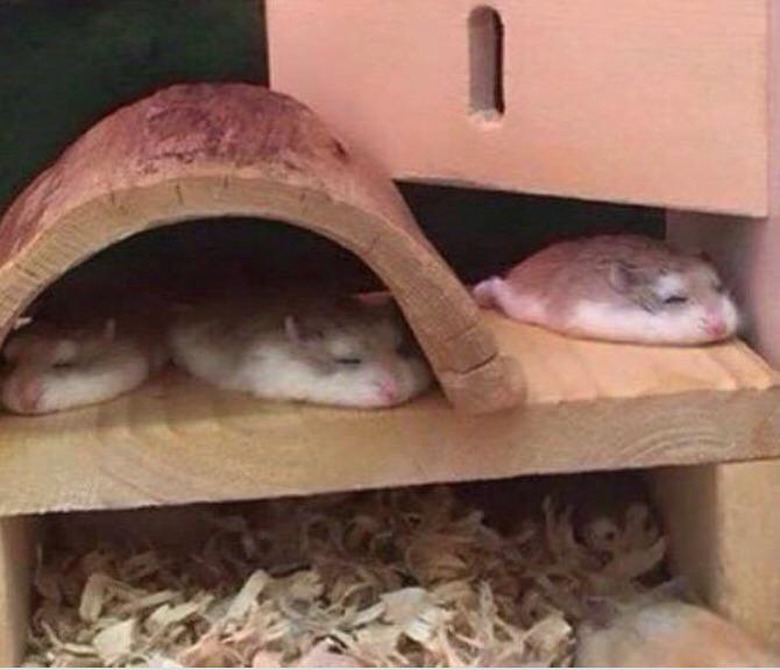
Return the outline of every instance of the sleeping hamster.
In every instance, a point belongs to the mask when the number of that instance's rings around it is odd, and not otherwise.
[[[421,393],[430,385],[432,377],[424,359],[414,348],[412,338],[404,331],[402,319],[387,305],[368,305],[353,299],[330,301],[308,296],[296,296],[291,298],[257,299],[232,304],[196,307],[181,313],[169,329],[169,344],[175,363],[194,376],[223,388],[249,392],[259,397],[277,400],[293,400],[349,407],[377,408],[398,405]]]
[[[726,339],[736,334],[740,319],[736,306],[711,263],[702,257],[677,253],[661,241],[633,235],[613,235],[560,242],[542,250],[519,264],[503,278],[492,277],[476,285],[472,292],[480,306],[495,308],[516,320],[543,326],[570,335],[605,340],[664,345],[697,345]]]
[[[578,627],[575,666],[590,667],[775,667],[780,660],[734,625],[706,609],[674,599],[640,599],[633,603],[617,605],[607,619],[598,623],[587,622]]]
[[[152,374],[164,366],[167,356],[158,339],[122,323],[118,328],[116,320],[100,320],[80,326],[67,326],[44,321],[34,321],[11,335],[3,349],[4,358],[10,369],[2,378],[0,389],[0,399],[7,409],[19,414],[45,414],[106,401],[138,387]]]
[[[228,300],[222,303],[173,308],[152,316],[158,323],[141,325],[141,320],[151,320],[148,314],[125,321],[95,321],[93,325],[73,326],[34,321],[11,336],[3,349],[8,368],[0,383],[0,399],[6,408],[20,414],[43,414],[106,401],[138,387],[172,357],[181,368],[196,377],[222,388],[244,391],[265,399],[292,400],[349,407],[379,408],[398,405],[425,391],[433,381],[430,371],[399,314],[390,304],[370,305],[356,299],[332,300],[303,295]]]

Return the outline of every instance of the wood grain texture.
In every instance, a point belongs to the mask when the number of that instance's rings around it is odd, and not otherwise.
[[[491,311],[484,311],[483,318],[495,335],[503,355],[515,358],[527,383],[527,402],[541,404],[604,399],[640,398],[651,396],[713,390],[732,391],[743,389],[765,390],[778,384],[780,375],[739,339],[704,347],[659,347],[591,341],[566,337],[541,328],[519,324]]]
[[[287,97],[256,86],[240,84],[195,84],[174,86],[109,115],[76,141],[13,202],[0,221],[0,336],[29,302],[65,271],[114,242],[150,228],[193,219],[237,215],[279,220],[314,231],[344,246],[364,261],[392,291],[439,377],[450,400],[460,408],[490,411],[515,405],[522,396],[521,380],[505,359],[499,359],[492,334],[481,326],[477,309],[468,293],[422,234],[396,188],[370,161],[336,139],[309,109]]]
[[[209,500],[244,499],[414,484],[496,478],[524,474],[715,462],[780,455],[780,394],[776,374],[739,342],[700,350],[634,347],[570,340],[490,314],[485,316],[507,357],[520,353],[534,364],[522,366],[529,393],[528,404],[518,409],[478,416],[455,412],[437,391],[407,405],[387,411],[357,411],[259,401],[248,396],[218,391],[172,372],[134,393],[104,405],[43,417],[0,416],[0,515],[57,510],[115,508]]]
[[[776,520],[775,510],[780,489],[780,462],[774,461],[709,466],[661,468],[651,474],[655,496],[663,512],[671,542],[671,565],[676,574],[684,575],[689,584],[719,613],[740,625],[780,652],[780,572],[777,568],[780,527]]]
[[[702,210],[761,215],[767,212],[769,5],[765,0],[655,0],[648,2],[617,0],[548,0],[541,2],[502,0],[486,3],[497,11],[503,24],[505,112],[499,117],[470,112],[470,52],[469,15],[482,4],[473,0],[338,0],[266,0],[271,84],[313,106],[336,131],[365,147],[397,178]],[[328,76],[322,76],[322,63],[327,63]]]
[[[35,559],[33,550],[36,526],[34,520],[26,517],[15,517],[11,518],[0,518],[0,666],[7,667],[18,666],[24,657],[30,613],[29,605],[32,573]]]

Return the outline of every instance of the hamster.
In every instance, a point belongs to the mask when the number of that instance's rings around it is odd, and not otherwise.
[[[83,327],[36,319],[13,334],[3,348],[8,370],[0,383],[0,401],[10,411],[22,414],[43,414],[106,401],[138,387],[172,358],[185,372],[219,387],[248,392],[265,399],[302,401],[348,407],[380,408],[400,405],[430,387],[432,374],[398,312],[390,305],[352,299],[335,300],[303,295],[231,299],[222,303],[179,307],[120,321],[102,320]],[[142,324],[157,317],[157,325]]]
[[[3,350],[4,359],[11,369],[3,376],[0,388],[0,400],[7,409],[20,414],[45,414],[106,401],[139,387],[145,380],[164,365],[167,356],[158,341],[140,336],[129,329],[117,328],[116,320],[111,319],[77,327],[71,327],[44,321],[33,321],[11,335]]]
[[[697,345],[725,340],[736,334],[741,315],[713,265],[703,257],[678,253],[659,240],[633,235],[612,235],[560,242],[542,250],[519,264],[504,277],[491,277],[473,287],[473,295],[479,306],[495,308],[513,319],[545,327],[568,335],[611,341],[658,345]]]
[[[422,355],[413,349],[411,337],[404,331],[403,322],[388,305],[370,305],[356,299],[329,301],[307,295],[215,306],[199,306],[179,315],[169,332],[169,346],[176,364],[194,376],[222,388],[248,392],[265,399],[298,401],[358,408],[378,408],[398,405],[425,391],[433,380]]]
[[[774,667],[780,660],[734,625],[706,609],[668,597],[640,597],[629,603],[612,602],[612,613],[599,622],[587,621],[578,626],[574,665],[581,667]]]

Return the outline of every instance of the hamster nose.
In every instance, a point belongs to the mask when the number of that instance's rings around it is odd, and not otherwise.
[[[398,385],[392,377],[386,376],[377,381],[377,385],[380,395],[385,402],[390,403],[398,402],[399,396],[399,390]]]
[[[42,380],[36,368],[20,368],[6,380],[2,393],[4,403],[12,410],[24,413],[31,413],[38,409],[44,390]]]
[[[717,337],[721,337],[725,335],[727,331],[727,326],[724,320],[719,316],[709,315],[705,320],[705,330],[711,335]]]

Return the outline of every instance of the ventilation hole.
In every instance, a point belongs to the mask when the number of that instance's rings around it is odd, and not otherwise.
[[[499,13],[490,6],[476,7],[471,13],[468,21],[470,59],[470,112],[482,120],[490,121],[499,120],[505,111],[503,77],[503,45],[504,27]]]

